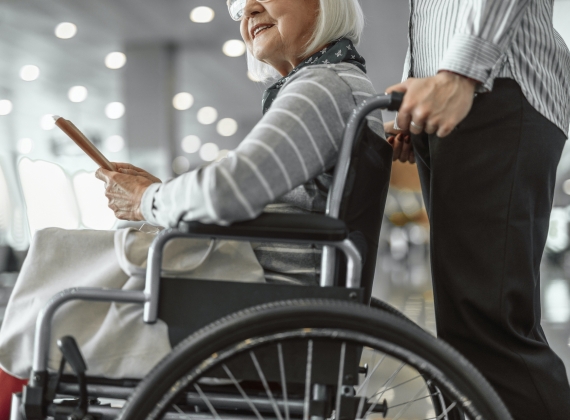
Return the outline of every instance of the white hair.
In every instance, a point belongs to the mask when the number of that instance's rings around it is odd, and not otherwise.
[[[316,23],[314,32],[305,49],[301,55],[302,59],[315,51],[320,47],[328,44],[340,38],[344,37],[350,39],[356,46],[360,41],[361,36],[364,26],[364,15],[358,0],[319,0],[320,8]],[[280,77],[280,74],[272,67],[254,58],[249,49],[247,52],[247,63],[250,74],[256,79],[263,82]]]

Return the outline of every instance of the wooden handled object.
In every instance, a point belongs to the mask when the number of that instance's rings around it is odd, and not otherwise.
[[[90,158],[102,168],[112,171],[116,171],[115,165],[110,162],[91,142],[72,122],[61,117],[54,115],[55,125],[57,126],[75,142]]]

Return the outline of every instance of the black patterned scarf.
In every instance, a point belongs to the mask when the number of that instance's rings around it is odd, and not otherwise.
[[[286,76],[282,78],[265,90],[262,101],[263,115],[268,111],[283,85],[296,73],[301,69],[310,65],[323,64],[337,64],[343,62],[348,62],[356,66],[366,73],[366,64],[365,60],[356,50],[351,40],[346,38],[342,38],[321,50],[302,62]]]

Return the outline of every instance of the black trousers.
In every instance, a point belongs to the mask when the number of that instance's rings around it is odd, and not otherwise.
[[[434,135],[414,136],[412,140],[431,228],[431,260],[438,336],[449,343],[473,363],[490,382],[503,400],[516,420],[570,420],[570,389],[563,361],[550,349],[540,324],[541,319],[539,267],[547,236],[555,182],[555,173],[566,138],[562,131],[531,107],[515,80],[498,79],[492,92],[478,95],[469,115],[451,135],[442,139]]]

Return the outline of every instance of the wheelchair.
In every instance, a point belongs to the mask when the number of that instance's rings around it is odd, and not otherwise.
[[[50,300],[38,317],[31,377],[22,394],[13,394],[11,420],[68,419],[72,420],[119,419],[277,420],[468,419],[510,420],[511,416],[493,389],[468,361],[441,340],[437,340],[389,305],[371,298],[379,235],[390,176],[392,149],[364,124],[369,113],[378,109],[398,110],[404,95],[396,93],[368,98],[353,113],[346,128],[327,203],[326,215],[264,214],[255,220],[222,226],[189,222],[160,232],[149,251],[145,291],[75,288],[62,291]],[[51,320],[59,307],[70,300],[126,302],[144,305],[144,322],[153,323],[159,318],[167,324],[173,350],[143,380],[94,378],[86,376],[86,364],[72,336],[57,341],[63,357],[59,372],[47,372]],[[216,238],[262,242],[314,243],[323,247],[320,286],[244,283],[161,278],[162,250],[169,240],[182,237]],[[104,399],[127,400],[122,409],[106,403]],[[66,362],[75,374],[63,374]]]

